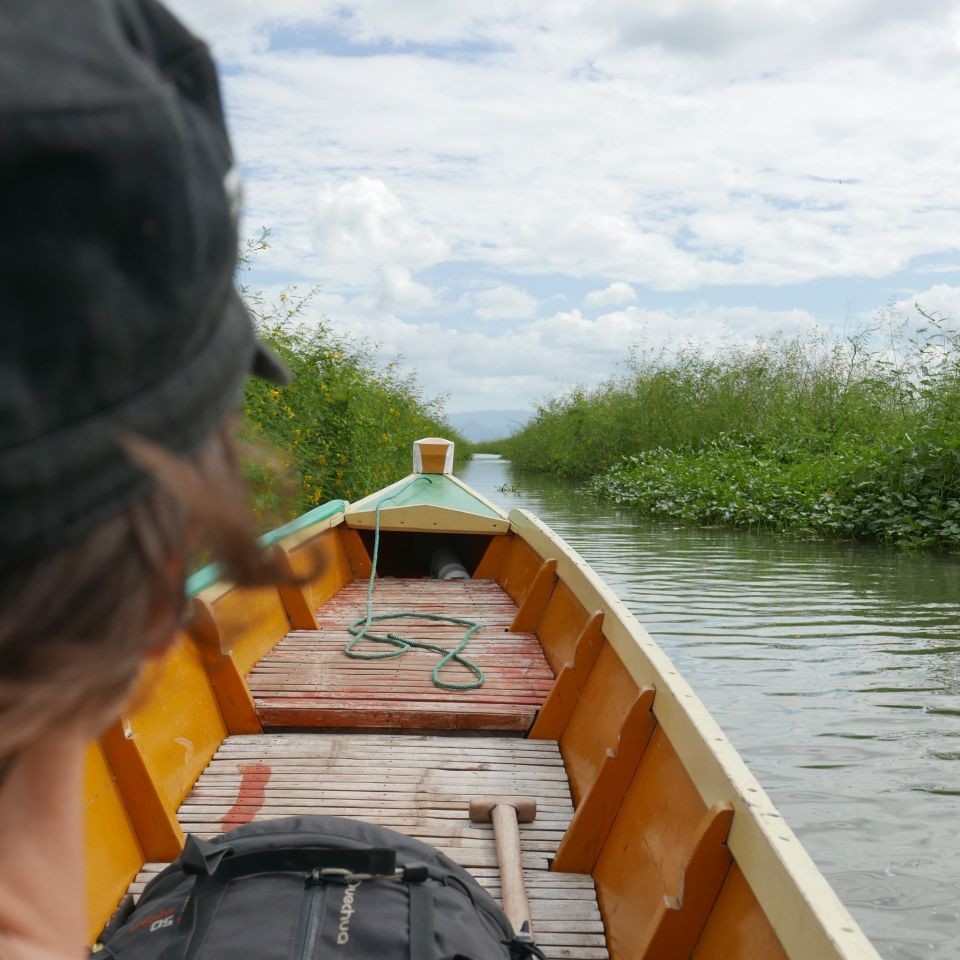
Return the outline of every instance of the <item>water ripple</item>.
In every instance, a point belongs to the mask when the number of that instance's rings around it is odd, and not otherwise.
[[[523,507],[541,517],[588,560],[624,600],[698,692],[880,952],[888,960],[960,958],[960,912],[956,890],[960,881],[960,744],[960,612],[956,603],[960,566],[953,558],[900,555],[867,546],[796,542],[742,532],[637,520],[628,511],[595,505],[558,483],[512,476],[504,461],[475,461],[465,471],[464,480],[500,504]],[[512,495],[497,490],[505,481],[517,484]]]

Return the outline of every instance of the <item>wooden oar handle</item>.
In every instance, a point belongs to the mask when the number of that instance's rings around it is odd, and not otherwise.
[[[497,804],[491,812],[501,881],[503,907],[516,933],[522,932],[526,923],[526,932],[532,936],[532,929],[529,904],[524,883],[518,822],[515,808],[507,804]]]

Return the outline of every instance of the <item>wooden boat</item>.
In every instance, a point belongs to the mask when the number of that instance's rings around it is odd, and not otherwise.
[[[319,552],[324,566],[302,586],[242,591],[218,580],[215,568],[192,577],[193,615],[147,689],[89,752],[85,812],[88,834],[90,936],[92,940],[128,890],[133,893],[182,847],[185,831],[207,836],[255,818],[312,812],[360,817],[410,833],[445,850],[499,896],[500,885],[491,826],[469,822],[468,806],[474,795],[533,795],[538,801],[537,819],[521,828],[523,865],[536,938],[549,957],[575,960],[873,958],[877,955],[727,739],[675,667],[594,571],[544,524],[521,509],[506,514],[451,475],[452,449],[444,440],[417,443],[414,474],[354,505],[333,501],[263,538],[300,574]],[[353,660],[343,655],[347,625],[363,617],[380,520],[374,608],[467,617],[483,625],[465,652],[486,674],[482,687],[444,691],[431,683],[436,654],[420,649],[390,660]],[[451,648],[464,630],[458,625],[402,618],[389,624],[398,633]],[[470,579],[432,580],[429,565],[438,548],[454,552]],[[472,679],[453,662],[440,673],[449,682]]]

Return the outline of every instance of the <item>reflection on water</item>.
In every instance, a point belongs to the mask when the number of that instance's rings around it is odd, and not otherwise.
[[[506,508],[518,506],[537,514],[584,556],[624,600],[689,680],[883,956],[889,958],[960,958],[960,611],[956,602],[960,563],[948,557],[900,555],[866,546],[792,542],[765,535],[644,520],[578,496],[572,488],[540,477],[514,476],[503,460],[474,460],[463,470],[463,480]]]

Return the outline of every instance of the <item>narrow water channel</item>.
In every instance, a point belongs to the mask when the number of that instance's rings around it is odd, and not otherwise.
[[[903,555],[863,545],[793,542],[772,536],[646,520],[581,497],[573,487],[538,477],[514,475],[508,461],[476,458],[460,474],[467,483],[505,508],[520,507],[537,514],[586,558],[622,598],[691,683],[884,958],[900,960],[960,958],[960,560],[948,557]]]

